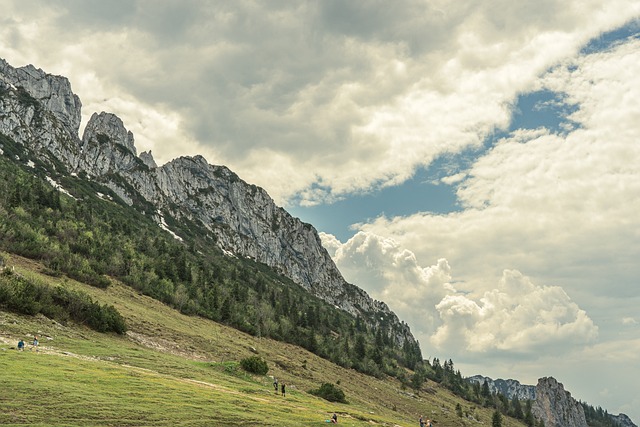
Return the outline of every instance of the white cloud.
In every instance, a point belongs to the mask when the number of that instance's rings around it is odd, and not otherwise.
[[[559,286],[535,286],[529,278],[516,271],[505,271],[496,288],[486,292],[478,299],[456,292],[452,284],[452,270],[446,259],[439,259],[436,265],[423,268],[419,264],[414,253],[399,246],[394,240],[361,231],[343,245],[330,235],[324,235],[323,241],[346,278],[362,287],[375,298],[384,301],[411,325],[423,344],[427,342],[442,354],[454,355],[486,353],[515,353],[536,356],[540,351],[558,353],[570,351],[573,346],[584,346],[596,338],[597,328],[582,309],[578,307]]]
[[[443,323],[431,338],[431,342],[437,349],[456,354],[470,353],[501,352],[524,353],[537,356],[540,352],[551,353],[565,353],[573,346],[583,346],[597,338],[597,329],[584,311],[577,306],[560,287],[537,287],[526,277],[516,271],[505,271],[497,289],[489,291],[477,302],[465,296],[455,295],[446,297],[436,306]]]
[[[563,287],[569,286],[579,293],[586,285],[597,294],[631,292],[630,284],[638,273],[637,259],[640,254],[640,240],[636,231],[640,228],[640,170],[636,167],[640,162],[640,122],[634,119],[640,116],[640,107],[634,94],[640,93],[640,41],[632,41],[609,52],[584,57],[570,68],[563,66],[542,79],[542,85],[563,91],[580,109],[571,116],[581,127],[563,136],[550,133],[544,129],[519,131],[501,141],[473,164],[459,188],[458,198],[465,211],[445,215],[417,214],[400,218],[380,218],[370,223],[360,225],[361,230],[390,237],[422,258],[437,256],[447,258],[472,291],[482,289],[483,283],[473,278],[499,278],[504,268],[516,269],[551,282],[563,281]]]

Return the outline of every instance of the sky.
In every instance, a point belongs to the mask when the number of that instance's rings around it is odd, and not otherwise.
[[[410,326],[426,358],[452,359],[465,377],[478,374],[536,385],[538,377],[553,376],[578,399],[640,421],[640,205],[640,3],[636,0],[483,1],[407,0],[390,3],[376,0],[258,1],[0,0],[0,56],[16,67],[31,64],[50,73],[67,76],[83,104],[83,124],[93,112],[114,112],[134,134],[138,152],[151,150],[158,165],[184,155],[202,155],[212,164],[227,166],[247,182],[261,186],[290,213],[315,226],[344,277],[384,302]]]

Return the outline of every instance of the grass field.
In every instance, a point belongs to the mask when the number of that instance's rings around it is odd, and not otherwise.
[[[459,399],[432,382],[426,383],[419,394],[403,389],[395,379],[379,380],[332,364],[300,348],[271,340],[258,338],[201,318],[184,316],[164,305],[116,282],[105,291],[62,278],[52,278],[42,274],[40,264],[21,258],[11,257],[8,263],[20,274],[53,284],[62,284],[72,289],[81,289],[100,302],[114,305],[126,319],[129,329],[126,335],[102,334],[74,324],[63,325],[42,316],[30,317],[0,311],[0,425],[92,426],[323,426],[334,411],[339,415],[339,424],[349,426],[415,426],[420,413],[434,420],[434,426],[490,426],[492,411]],[[319,387],[324,382],[335,383],[345,392],[349,404],[335,404],[311,395],[308,391]],[[240,359],[257,354],[268,362],[270,372],[265,376],[248,375],[237,366]],[[274,376],[287,384],[287,397],[274,393],[272,383]],[[29,344],[35,334],[40,338],[39,352],[33,351]],[[458,402],[471,417],[459,417],[454,409]],[[27,343],[25,352],[17,352],[16,347],[20,337]],[[504,417],[502,426],[509,427],[523,425]]]

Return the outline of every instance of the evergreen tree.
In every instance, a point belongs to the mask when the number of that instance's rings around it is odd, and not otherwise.
[[[502,416],[499,410],[496,409],[493,414],[492,419],[492,427],[501,427],[502,423]]]
[[[365,358],[366,356],[366,347],[364,335],[360,334],[359,333],[356,337],[356,341],[354,347],[355,356],[359,359],[361,360]]]
[[[489,388],[488,381],[484,381],[482,385],[481,392],[481,396],[486,399],[490,399],[491,397],[491,393]]]
[[[522,420],[524,419],[524,413],[520,402],[517,395],[515,395],[512,400],[511,403],[512,412],[512,416],[517,419]]]

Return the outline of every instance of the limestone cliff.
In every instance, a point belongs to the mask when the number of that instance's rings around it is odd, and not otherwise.
[[[532,412],[535,417],[544,421],[545,427],[587,427],[586,419],[582,405],[572,397],[568,391],[565,391],[563,385],[551,377],[539,378],[536,388],[536,399],[532,407]]]

